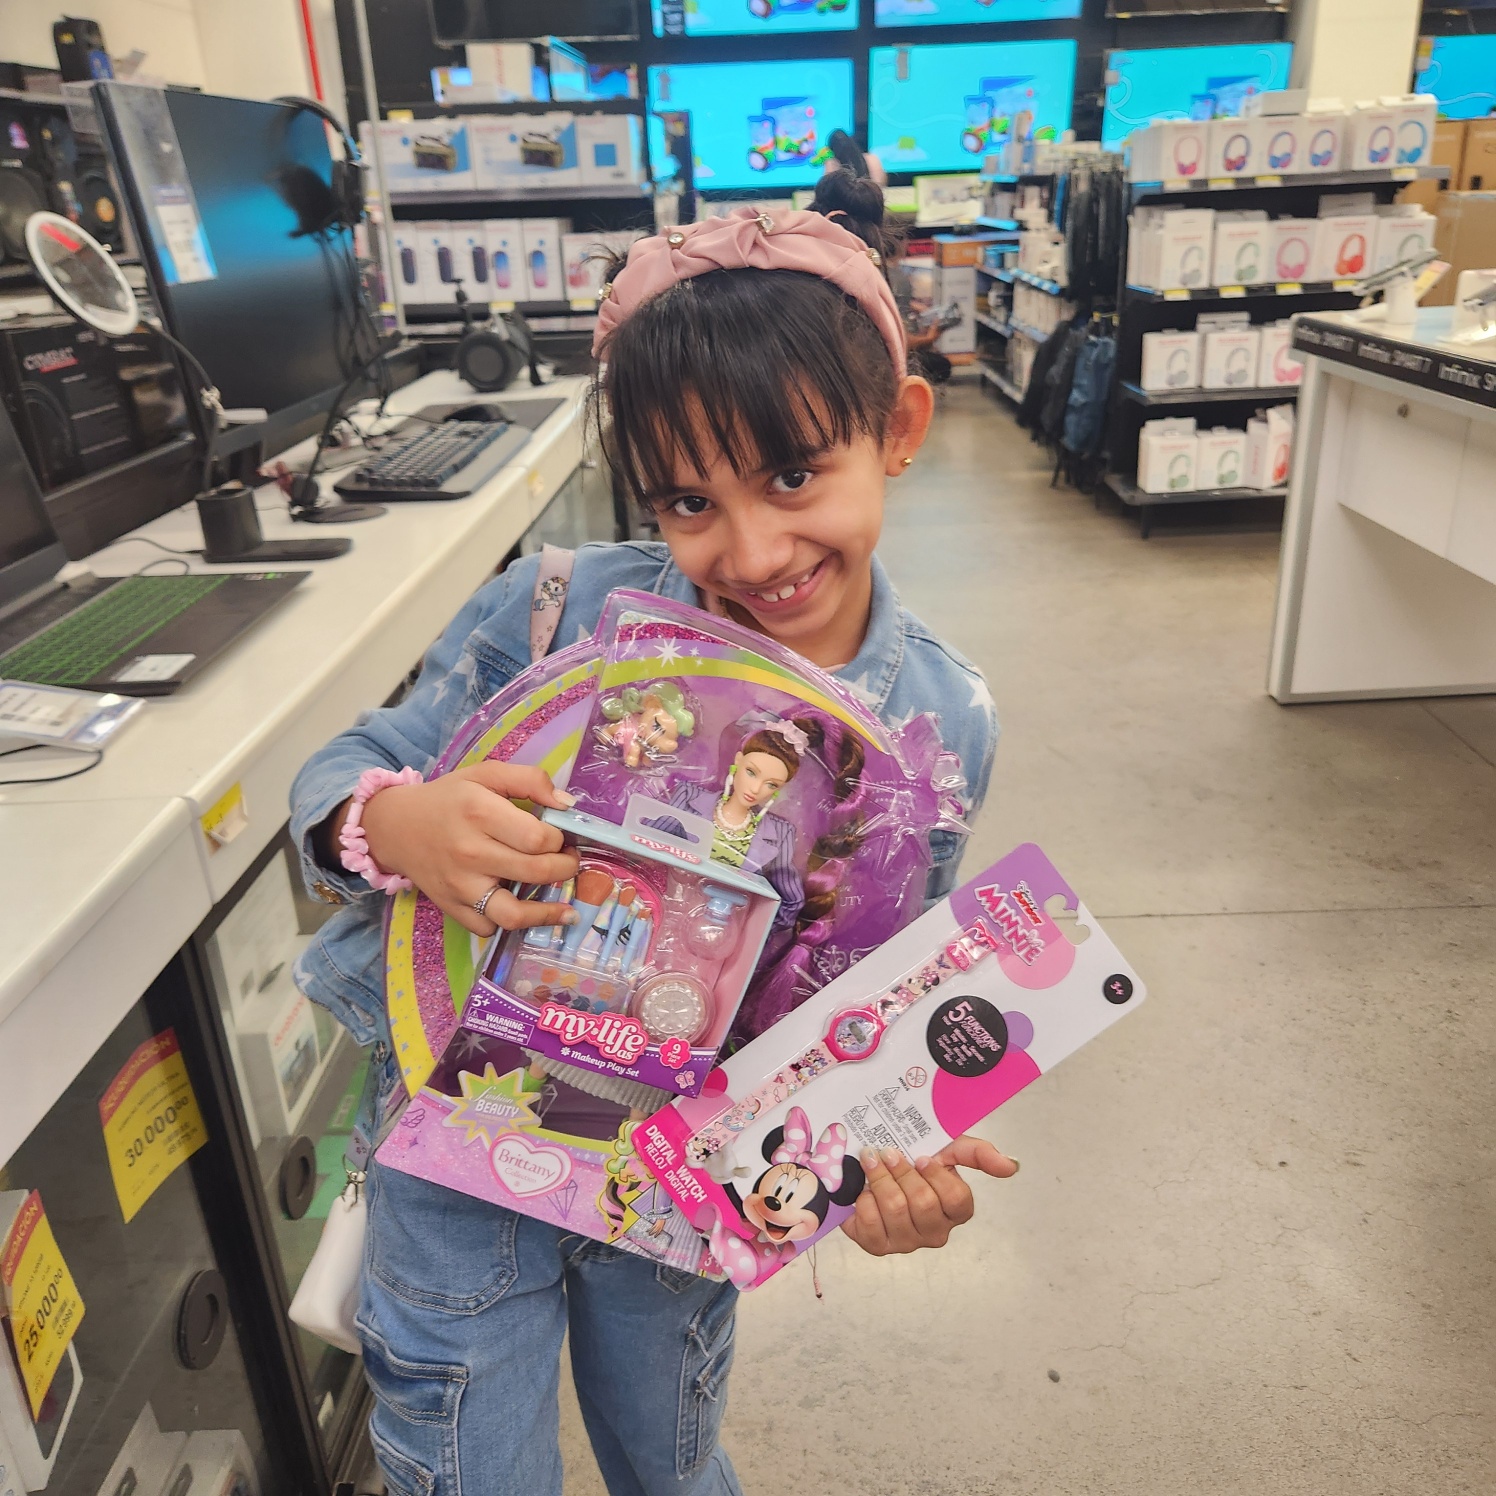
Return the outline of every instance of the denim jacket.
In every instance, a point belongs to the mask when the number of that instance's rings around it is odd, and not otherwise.
[[[325,925],[297,963],[296,980],[307,997],[329,1009],[362,1044],[387,1037],[383,987],[382,921],[386,897],[355,876],[316,861],[311,832],[351,794],[362,771],[374,767],[429,769],[465,720],[530,663],[529,626],[540,558],[532,555],[515,563],[471,597],[427,654],[413,690],[396,706],[371,712],[310,759],[293,784],[291,830],[308,890],[324,902],[343,906]],[[853,661],[836,673],[890,726],[928,710],[938,713],[943,742],[959,756],[968,786],[966,811],[973,816],[986,794],[998,732],[993,700],[980,673],[901,606],[885,571],[874,558],[871,617],[865,640]],[[578,551],[554,645],[561,647],[591,635],[609,593],[624,587],[695,604],[698,595],[661,542],[586,545]],[[953,888],[964,839],[947,831],[932,835],[933,866],[926,893],[932,903]]]

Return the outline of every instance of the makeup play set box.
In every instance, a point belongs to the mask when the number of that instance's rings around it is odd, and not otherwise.
[[[864,1182],[858,1154],[864,1147],[901,1149],[910,1159],[932,1155],[1143,1001],[1144,985],[1041,851],[1025,844],[980,874],[724,1062],[696,1098],[674,1101],[631,1133],[639,1160],[711,1247],[712,1257],[740,1288],[754,1288],[847,1219]]]

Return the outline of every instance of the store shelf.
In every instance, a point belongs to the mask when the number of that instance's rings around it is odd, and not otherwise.
[[[1013,330],[1011,325],[1002,323],[988,315],[978,311],[975,315],[975,319],[978,324],[997,334],[1005,337],[1010,336]]]
[[[1164,391],[1147,391],[1134,382],[1124,381],[1119,386],[1123,399],[1145,406],[1185,406],[1212,403],[1290,403],[1298,398],[1298,386],[1284,386],[1244,389],[1212,389],[1194,388]]]
[[[1268,175],[1227,179],[1171,180],[1128,184],[1134,200],[1148,196],[1190,195],[1285,187],[1320,187],[1369,186],[1404,183],[1417,180],[1436,180],[1448,178],[1452,174],[1450,167],[1436,165],[1374,171],[1286,175]]]
[[[1116,473],[1108,473],[1105,479],[1107,487],[1124,503],[1134,507],[1151,507],[1170,504],[1261,499],[1286,498],[1288,491],[1286,487],[1263,489],[1239,487],[1235,488],[1179,491],[1159,494],[1148,493],[1140,489],[1136,483]]]
[[[1016,404],[1022,401],[1023,392],[995,369],[984,363],[980,363],[979,368],[982,379],[995,387],[1005,396]]]
[[[1015,220],[979,216],[973,221],[977,226],[988,229],[1006,232],[1019,232],[1021,225]]]
[[[1015,277],[1015,272],[1009,269],[999,269],[984,265],[979,265],[975,267],[978,273],[1007,284],[1012,284]]]
[[[1002,185],[1014,185],[1025,182],[1036,182],[1053,180],[1055,173],[1051,172],[1038,172],[1040,173],[1004,174],[994,174],[980,173],[980,180],[986,183]]]
[[[650,193],[649,185],[641,183],[617,183],[600,185],[569,187],[551,185],[542,187],[443,191],[399,192],[389,194],[392,207],[407,207],[429,205],[493,204],[500,205],[510,202],[532,202],[645,199]]]
[[[1125,289],[1128,298],[1146,302],[1234,300],[1342,294],[1353,295],[1355,283],[1352,279],[1328,282],[1285,282],[1243,286],[1207,287],[1190,290],[1178,289],[1163,291],[1127,285]]]
[[[595,298],[580,298],[575,308],[568,301],[507,303],[526,318],[564,316],[571,317],[596,316]],[[407,319],[439,321],[445,319],[461,325],[461,313],[454,302],[439,303],[406,303],[403,308]],[[486,320],[490,303],[486,299],[475,296],[468,304],[476,320]]]
[[[553,101],[469,102],[450,101],[438,104],[429,101],[403,106],[385,106],[387,119],[390,107],[405,107],[418,120],[437,119],[459,115],[540,116],[559,110],[575,115],[642,115],[645,111],[645,101],[640,99],[606,98],[600,99]]]
[[[1042,331],[1016,319],[1010,319],[1010,325],[1013,331],[1021,334],[1040,344],[1048,340],[1052,333]]]
[[[1016,269],[1011,272],[1013,280],[1056,297],[1063,297],[1068,294],[1066,289],[1054,281],[1020,269]]]

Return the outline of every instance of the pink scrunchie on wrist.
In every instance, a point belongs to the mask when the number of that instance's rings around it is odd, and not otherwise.
[[[423,783],[422,773],[406,766],[397,773],[383,768],[369,768],[359,777],[347,817],[339,833],[342,866],[351,873],[363,876],[372,888],[392,895],[413,889],[413,883],[405,877],[385,871],[372,858],[364,829],[361,823],[364,806],[379,791],[393,786]]]

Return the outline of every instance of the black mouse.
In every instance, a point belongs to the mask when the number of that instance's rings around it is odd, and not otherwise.
[[[474,403],[453,410],[443,417],[443,422],[469,422],[498,423],[507,419],[501,408],[497,405],[484,403]]]

